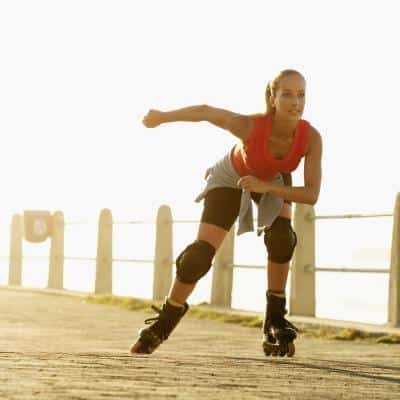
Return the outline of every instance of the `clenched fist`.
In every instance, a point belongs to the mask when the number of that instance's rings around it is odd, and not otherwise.
[[[143,119],[143,124],[148,128],[152,128],[156,127],[162,123],[163,121],[163,112],[157,110],[151,109]]]

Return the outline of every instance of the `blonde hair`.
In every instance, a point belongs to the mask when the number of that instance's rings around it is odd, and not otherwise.
[[[275,96],[277,91],[279,87],[280,80],[285,77],[289,75],[296,74],[303,78],[304,79],[303,75],[299,72],[296,70],[291,69],[287,69],[279,72],[279,73],[276,77],[269,81],[267,85],[265,94],[266,104],[266,115],[274,114],[275,110],[274,106],[272,106],[271,101],[271,96]]]

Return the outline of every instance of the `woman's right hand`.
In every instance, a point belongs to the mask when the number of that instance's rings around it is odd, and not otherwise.
[[[152,128],[156,127],[162,123],[163,121],[163,117],[162,119],[163,112],[153,109],[151,109],[143,119],[143,124],[148,128]]]

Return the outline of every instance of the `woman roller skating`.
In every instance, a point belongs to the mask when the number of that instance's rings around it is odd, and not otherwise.
[[[296,328],[285,319],[286,309],[285,291],[289,266],[297,240],[291,225],[291,202],[315,204],[319,196],[321,177],[322,140],[317,130],[302,118],[305,102],[306,83],[304,77],[296,70],[284,70],[268,83],[266,90],[266,110],[265,114],[243,115],[205,105],[194,106],[167,112],[150,110],[143,120],[145,127],[153,128],[163,123],[182,121],[198,122],[206,121],[233,134],[240,140],[224,158],[206,170],[207,183],[203,191],[197,196],[196,201],[204,200],[204,206],[196,240],[185,248],[176,260],[176,276],[168,296],[160,309],[153,307],[158,315],[145,321],[148,326],[140,330],[138,340],[131,348],[131,353],[152,353],[171,333],[188,309],[187,300],[197,283],[210,269],[214,255],[237,218],[239,222],[237,235],[254,230],[252,209],[254,201],[258,208],[257,234],[262,235],[268,253],[266,307],[263,327],[263,348],[265,355],[293,356],[295,349]],[[291,172],[295,170],[304,156],[304,186],[292,187]]]

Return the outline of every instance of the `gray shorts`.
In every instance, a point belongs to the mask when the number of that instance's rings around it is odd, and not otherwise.
[[[253,211],[251,197],[251,193],[243,191],[237,184],[240,177],[234,168],[231,159],[231,151],[209,169],[208,170],[209,174],[207,178],[207,182],[205,187],[199,195],[195,199],[196,203],[206,198],[208,192],[216,188],[229,188],[241,191],[237,192],[232,191],[232,193],[241,193],[240,198],[240,202],[238,214],[239,220],[237,235],[254,230],[253,217]],[[263,193],[257,205],[258,212],[257,225],[257,234],[260,235],[264,229],[272,225],[273,222],[280,212],[284,203],[283,199],[269,193]],[[282,174],[277,174],[273,180],[274,182],[283,185],[284,183]],[[223,212],[223,207],[220,211]]]

